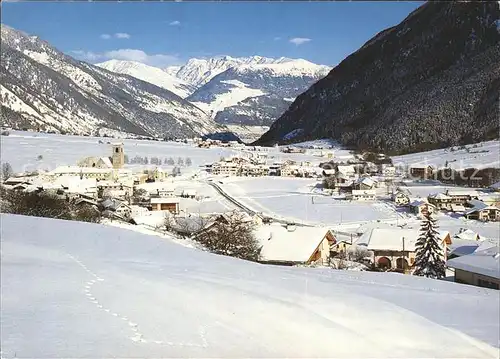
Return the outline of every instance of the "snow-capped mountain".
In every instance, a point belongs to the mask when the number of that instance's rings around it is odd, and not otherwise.
[[[66,131],[80,133],[93,133],[102,128],[106,128],[143,135],[165,137],[183,137],[227,131],[225,127],[217,124],[201,110],[170,91],[131,76],[114,73],[100,67],[76,60],[52,47],[49,43],[6,26],[1,25],[1,58],[0,69],[2,77],[0,88],[0,96],[4,124],[18,128],[24,127],[45,130]]]
[[[283,58],[276,59],[257,56],[234,58],[230,56],[219,56],[214,58],[202,59],[192,58],[184,66],[172,66],[165,69],[167,73],[195,86],[199,87],[207,83],[214,77],[232,67],[238,67],[242,65],[275,64],[285,62],[291,59]]]
[[[157,67],[150,66],[145,64],[134,61],[116,60],[113,59],[105,62],[96,64],[97,66],[113,72],[129,75],[139,79],[153,84],[157,86],[168,90],[183,98],[185,98],[195,91],[196,87],[169,73]]]
[[[231,124],[269,126],[287,109],[296,96],[308,89],[311,85],[328,74],[330,67],[315,64],[302,59],[291,59],[281,58],[277,60],[268,59],[257,64],[242,64],[231,67],[217,75],[187,98],[187,99],[206,112],[219,123]]]

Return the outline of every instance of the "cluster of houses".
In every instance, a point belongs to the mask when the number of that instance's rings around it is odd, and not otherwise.
[[[337,193],[345,193],[346,199],[355,200],[376,200],[377,190],[380,186],[381,179],[392,179],[396,174],[396,168],[390,165],[372,166],[368,163],[363,168],[362,174],[357,165],[343,165],[337,164],[328,168],[324,168],[322,172],[323,178],[329,183],[330,189],[332,189]]]
[[[430,194],[427,198],[412,198],[410,190],[404,187],[399,187],[393,194],[393,200],[397,205],[407,207],[409,211],[417,215],[421,215],[423,210],[427,209],[431,212],[443,211],[456,213],[464,216],[464,218],[482,221],[500,221],[500,194],[493,185],[489,192],[473,190],[447,190],[444,192]]]
[[[87,157],[79,161],[76,166],[60,166],[51,171],[39,173],[35,176],[10,177],[1,184],[6,189],[30,192],[42,192],[55,195],[79,206],[90,206],[95,209],[101,211],[104,216],[126,220],[144,212],[167,211],[177,215],[180,211],[179,205],[181,197],[195,199],[197,195],[196,190],[188,188],[177,189],[170,183],[166,182],[168,173],[159,167],[145,169],[135,172],[124,167],[124,148],[122,143],[112,144],[112,154],[108,157]],[[141,194],[138,190],[142,186],[146,187]],[[150,183],[159,184],[152,187],[147,187]]]
[[[305,161],[300,163],[292,160],[288,160],[281,162],[274,162],[271,164],[267,164],[267,153],[257,152],[251,156],[247,157],[234,156],[223,158],[219,161],[203,166],[206,172],[213,175],[232,176],[248,176],[252,177],[269,176],[298,177],[317,178],[321,176],[321,169],[317,167],[312,166],[310,162]]]

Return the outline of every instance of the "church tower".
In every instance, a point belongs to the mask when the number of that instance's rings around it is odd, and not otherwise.
[[[123,143],[119,143],[121,144],[113,144],[112,147],[112,164],[114,169],[119,169],[123,167],[124,163],[124,154]]]

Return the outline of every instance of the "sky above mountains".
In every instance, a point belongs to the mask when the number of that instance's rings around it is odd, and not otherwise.
[[[46,40],[59,49],[77,58],[94,63],[111,59],[132,60],[160,67],[181,64],[193,57],[200,58],[227,55],[238,57],[257,55],[271,57],[303,58],[315,63],[334,66],[356,50],[377,33],[400,22],[412,11],[420,6],[422,2],[208,2],[120,2],[9,2],[2,2],[2,23]]]

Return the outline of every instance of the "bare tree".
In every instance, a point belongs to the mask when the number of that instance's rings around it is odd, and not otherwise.
[[[194,236],[193,238],[213,253],[231,256],[246,260],[255,261],[259,260],[261,247],[254,234],[254,224],[250,221],[246,221],[240,216],[227,217],[227,221],[217,221]]]
[[[149,163],[148,158],[149,157],[145,156],[143,162],[143,164],[148,164]]]
[[[175,165],[175,162],[173,158],[171,156],[166,162],[166,164],[171,165]]]
[[[148,197],[148,193],[145,189],[139,188],[134,187],[133,191],[132,200],[135,203],[146,201]]]
[[[192,161],[190,157],[186,157],[185,161],[185,165],[187,166],[191,166],[192,165]]]
[[[177,165],[180,166],[184,166],[184,161],[180,156],[177,161]]]
[[[175,166],[172,170],[172,176],[175,177],[181,174],[181,171],[179,167]]]
[[[5,162],[3,163],[2,164],[2,179],[5,180],[12,176],[13,175],[13,171],[12,167],[9,162]]]

